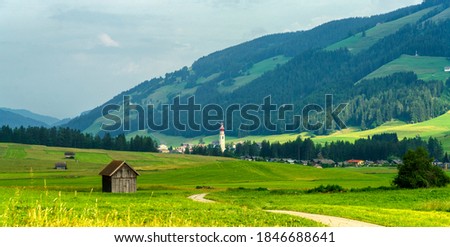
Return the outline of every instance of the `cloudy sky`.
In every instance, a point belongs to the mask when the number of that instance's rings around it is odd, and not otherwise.
[[[267,34],[309,29],[330,20],[383,13],[402,7],[420,3],[422,0],[314,0],[152,0],[129,1],[109,0],[67,0],[63,1],[51,0],[0,0],[0,107],[24,109],[61,118],[72,117],[100,105],[117,94],[134,86],[145,80],[150,79],[192,64],[197,59],[212,52]]]

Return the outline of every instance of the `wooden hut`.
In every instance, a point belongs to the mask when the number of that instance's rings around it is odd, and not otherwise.
[[[65,158],[68,159],[74,159],[75,157],[75,153],[73,152],[65,152]]]
[[[56,164],[55,162],[55,166],[54,169],[59,170],[67,170],[67,166],[66,162],[57,162]]]
[[[131,193],[136,192],[137,188],[137,178],[140,174],[134,169],[124,161],[115,160],[110,163],[98,174],[102,176],[102,192],[123,193]]]

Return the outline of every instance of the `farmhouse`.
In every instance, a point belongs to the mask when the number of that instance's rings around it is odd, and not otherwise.
[[[360,160],[350,159],[352,160],[347,160],[346,163],[350,165],[358,166],[362,166],[364,164],[364,160]]]
[[[323,166],[321,165],[333,166],[337,163],[336,162],[330,159],[325,159],[321,158],[323,159],[313,159],[313,163],[316,165],[318,165]]]
[[[54,169],[59,170],[67,170],[67,166],[66,162],[58,162],[56,163],[55,164]]]
[[[162,144],[161,143],[158,147],[158,152],[161,153],[168,153],[170,152],[168,147],[166,145]]]
[[[109,164],[98,174],[102,176],[102,192],[123,193],[132,193],[136,192],[137,188],[137,178],[140,174],[133,168],[124,161],[114,160]]]
[[[73,152],[65,152],[65,154],[64,154],[66,159],[74,159],[75,157],[75,153]]]

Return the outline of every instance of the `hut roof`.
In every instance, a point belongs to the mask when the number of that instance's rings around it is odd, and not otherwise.
[[[99,173],[99,175],[106,176],[111,176],[117,172],[120,168],[124,166],[124,165],[129,167],[132,171],[136,173],[136,175],[140,175],[138,172],[124,161],[116,160],[112,161]]]

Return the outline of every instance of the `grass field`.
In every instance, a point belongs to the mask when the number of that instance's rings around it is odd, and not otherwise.
[[[0,225],[5,226],[321,226],[316,222],[292,216],[266,213],[264,209],[287,209],[341,216],[389,226],[449,226],[450,208],[449,198],[450,188],[432,190],[402,191],[394,190],[384,191],[363,189],[369,187],[389,186],[396,173],[396,168],[344,168],[324,169],[275,163],[253,162],[217,157],[94,150],[87,150],[0,143]],[[138,192],[131,194],[113,194],[101,192],[101,178],[97,173],[112,159],[125,160],[142,174],[138,178]],[[306,194],[304,190],[328,184],[337,184],[345,188],[358,188],[362,191],[331,194]],[[69,169],[65,171],[53,169],[54,163],[63,160],[64,151],[76,151],[76,160],[66,160]],[[219,201],[213,204],[203,204],[189,200],[189,195],[209,192],[209,197]]]
[[[432,7],[390,22],[381,23],[370,29],[366,31],[364,36],[362,32],[354,35],[346,39],[336,43],[326,48],[328,50],[335,50],[341,48],[347,48],[353,53],[358,53],[361,51],[370,47],[383,38],[396,32],[402,27],[408,24],[413,24],[419,20],[423,16],[429,12],[436,7]]]
[[[389,226],[450,226],[450,189],[425,189],[424,190],[406,191],[388,191],[378,190],[367,192],[338,193],[324,194],[306,194],[299,191],[250,191],[235,190],[217,193],[209,197],[215,200],[244,206],[248,208],[259,210],[286,210],[338,216],[356,220],[365,221],[380,225]]]
[[[444,67],[450,66],[450,59],[443,57],[436,57],[418,56],[402,55],[401,57],[383,66],[362,79],[362,80],[388,76],[397,72],[409,72],[411,71],[418,75],[418,78],[425,81],[432,80],[440,80],[445,82],[450,77],[450,73],[444,71]]]

